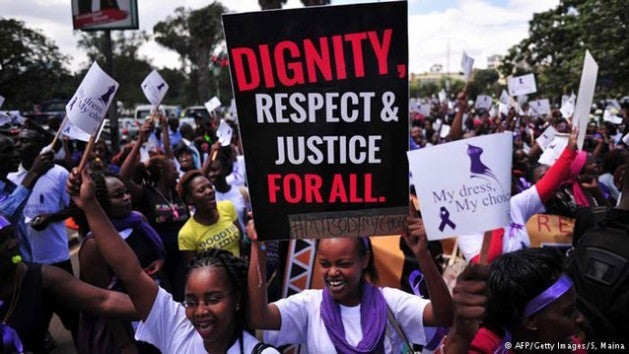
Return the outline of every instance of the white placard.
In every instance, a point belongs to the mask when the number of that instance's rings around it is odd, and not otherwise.
[[[532,109],[535,114],[539,116],[544,116],[550,114],[551,110],[550,105],[550,103],[548,99],[540,99],[529,102],[529,108]]]
[[[500,103],[501,103],[507,106],[509,105],[511,100],[509,95],[508,94],[506,90],[502,90],[500,98]]]
[[[429,103],[422,103],[420,104],[419,105],[419,113],[423,115],[425,117],[429,117],[431,112],[431,104]]]
[[[169,86],[157,71],[158,70],[152,70],[147,76],[142,83],[141,87],[146,97],[151,104],[155,107],[159,106],[169,88]]]
[[[442,102],[446,101],[447,95],[447,94],[445,90],[446,89],[442,89],[438,94],[439,101]]]
[[[204,105],[207,110],[210,114],[217,108],[221,106],[221,103],[218,97],[214,96],[208,101],[204,103]]]
[[[538,161],[540,164],[544,164],[550,166],[554,164],[568,144],[569,138],[569,134],[557,132],[551,142],[546,148],[540,157]]]
[[[595,61],[590,52],[586,50],[582,74],[577,98],[574,113],[573,125],[577,125],[579,129],[577,140],[577,145],[580,150],[582,149],[590,116],[590,111],[592,104],[598,69],[598,65]]]
[[[484,109],[489,110],[492,104],[492,97],[491,97],[487,95],[478,95],[476,99],[475,106],[475,108],[480,109]]]
[[[470,57],[464,52],[463,53],[461,63],[461,67],[464,77],[465,81],[469,80],[470,77],[472,73],[474,61],[474,59]]]
[[[537,143],[544,152],[548,146],[553,140],[557,132],[555,128],[554,127],[549,125],[545,130],[536,140]]]
[[[1,108],[3,104],[5,99],[4,97],[0,95],[0,108]]]
[[[229,124],[227,124],[225,120],[221,119],[219,126],[216,133],[219,140],[219,142],[223,147],[228,146],[231,144],[232,136],[233,132],[232,129]]]
[[[610,122],[613,124],[619,125],[620,124],[623,122],[623,118],[612,114],[610,110],[608,109],[607,108],[604,112],[603,119],[605,121]]]
[[[73,125],[69,119],[66,119],[64,124],[60,127],[61,131],[61,134],[66,136],[74,140],[78,140],[88,142],[91,136],[91,135],[83,131],[79,128]]]
[[[74,126],[91,135],[95,136],[103,120],[119,86],[117,82],[110,77],[94,62],[88,71],[75,93],[66,106],[66,113],[68,118]]]
[[[440,138],[446,138],[448,135],[451,129],[451,126],[446,124],[442,124],[440,132]]]
[[[435,122],[433,122],[432,126],[433,130],[438,131],[439,131],[442,125],[442,120],[440,119],[436,119]]]
[[[523,76],[515,77],[511,77],[507,78],[507,80],[509,95],[514,96],[525,95],[537,92],[535,79],[534,74],[528,74]]]
[[[510,221],[509,215],[511,191],[511,175],[512,133],[508,132],[466,139],[407,152],[411,174],[421,205],[421,212],[429,241],[453,236],[490,230],[508,225]]]
[[[569,119],[573,116],[576,102],[576,96],[573,92],[570,96],[565,96],[566,98],[564,101],[564,96],[562,96],[562,105],[560,109],[560,111],[565,119]]]

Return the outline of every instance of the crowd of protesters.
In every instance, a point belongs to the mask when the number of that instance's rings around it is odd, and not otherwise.
[[[493,232],[487,258],[491,265],[478,264],[483,235],[458,235],[458,243],[469,264],[460,274],[451,294],[443,279],[442,245],[427,241],[419,213],[411,207],[403,248],[423,274],[427,297],[379,285],[370,238],[331,238],[318,241],[316,265],[323,275],[323,290],[309,290],[281,299],[276,289],[266,286],[267,280],[282,277],[285,244],[258,242],[250,207],[237,122],[227,119],[234,132],[231,146],[221,146],[217,138],[218,118],[215,114],[191,127],[157,113],[143,122],[135,139],[114,156],[105,140],[96,143],[82,172],[77,169],[86,145],[62,137],[52,151],[46,149],[60,124],[48,124],[47,129],[28,120],[16,136],[0,136],[0,278],[1,353],[48,353],[47,327],[54,312],[72,334],[78,353],[273,353],[292,344],[303,344],[311,353],[389,353],[425,349],[454,353],[522,352],[533,348],[513,346],[509,343],[556,343],[558,350],[585,352],[590,336],[578,300],[581,295],[566,272],[564,248],[533,248],[525,224],[534,214],[547,213],[577,220],[573,240],[595,226],[591,211],[601,207],[625,225],[629,224],[629,141],[623,139],[629,132],[629,101],[621,102],[617,113],[624,119],[616,125],[597,116],[588,124],[583,151],[576,148],[577,131],[557,108],[543,117],[523,106],[508,107],[506,111],[474,109],[463,91],[453,100],[428,99],[433,109],[425,116],[411,109],[409,120],[409,148],[414,149],[485,134],[513,132],[511,223]],[[537,163],[543,148],[534,140],[549,126],[570,136],[568,145],[551,167]],[[71,263],[66,228],[78,230],[80,277],[75,279]],[[629,336],[612,320],[615,344],[621,345]],[[410,288],[401,278],[399,289]]]

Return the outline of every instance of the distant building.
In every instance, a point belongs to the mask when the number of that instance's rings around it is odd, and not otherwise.
[[[498,67],[502,64],[502,60],[504,58],[500,55],[492,55],[487,58],[487,68],[490,69],[498,70]]]

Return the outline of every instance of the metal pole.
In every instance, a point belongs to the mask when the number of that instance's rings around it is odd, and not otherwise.
[[[107,114],[110,124],[110,130],[111,148],[114,155],[120,151],[120,145],[119,128],[117,112],[117,101],[114,97]],[[106,57],[105,70],[111,77],[114,77],[113,72],[114,67],[113,60],[112,42],[110,30],[105,30],[104,37],[104,44],[103,49],[105,57]]]

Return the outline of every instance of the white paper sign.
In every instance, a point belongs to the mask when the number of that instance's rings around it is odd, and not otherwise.
[[[68,118],[74,126],[95,137],[103,120],[119,86],[117,82],[110,77],[94,62],[88,71],[73,97],[70,100],[66,106],[66,113]]]
[[[560,109],[561,114],[562,113],[563,118],[569,119],[573,116],[576,102],[576,96],[573,92],[570,96],[565,96],[566,98],[564,101],[564,96],[562,96],[562,105]]]
[[[540,157],[538,161],[541,164],[551,166],[554,164],[568,144],[569,138],[569,134],[557,132],[551,142],[546,148]]]
[[[22,116],[21,117],[21,112],[18,110],[12,110],[10,111],[0,111],[0,125],[3,125],[9,123],[13,125],[23,125],[27,119]]]
[[[217,108],[221,106],[221,103],[219,99],[215,96],[208,101],[204,103],[204,105],[209,113],[211,113]]]
[[[470,57],[464,52],[463,52],[461,64],[461,68],[464,76],[465,81],[467,81],[470,77],[472,73],[474,61],[474,59]]]
[[[441,127],[440,134],[440,138],[446,138],[448,135],[451,129],[451,126],[446,124],[443,124]]]
[[[510,221],[509,215],[511,192],[511,160],[513,135],[509,132],[482,136],[434,146],[407,152],[411,174],[421,205],[421,212],[429,241],[453,236],[490,230],[508,225]]]
[[[490,96],[486,95],[478,95],[476,99],[475,106],[475,108],[480,109],[484,109],[489,110],[492,104],[492,99]]]
[[[3,104],[5,99],[4,97],[0,95],[0,108],[1,108]]]
[[[216,133],[220,143],[222,147],[229,146],[230,144],[232,139],[232,135],[233,133],[232,129],[222,118]]]
[[[423,104],[419,104],[419,113],[423,115],[425,117],[429,117],[431,112],[431,104],[427,103],[421,103]]]
[[[551,110],[550,105],[550,103],[548,99],[540,99],[533,101],[529,102],[529,106],[537,116],[544,116],[550,114]]]
[[[169,86],[157,71],[153,69],[147,76],[142,83],[141,86],[142,89],[149,102],[155,107],[159,106],[169,88]]]
[[[447,94],[444,88],[438,93],[439,101],[442,102],[446,101],[447,95]]]
[[[528,74],[523,76],[515,77],[511,77],[507,78],[508,89],[510,97],[511,96],[525,95],[537,92],[535,79],[534,74]]]
[[[604,112],[603,120],[618,125],[622,123],[623,122],[623,118],[612,114],[610,110],[608,109],[607,108]]]
[[[536,140],[537,143],[544,152],[548,146],[553,140],[557,132],[555,128],[552,126],[548,126],[545,130]]]
[[[500,98],[500,102],[505,105],[508,106],[511,100],[510,101],[510,97],[508,94],[506,90],[502,90],[502,92]]]
[[[78,140],[88,142],[91,136],[91,135],[83,131],[79,128],[73,125],[69,119],[66,119],[64,124],[60,128],[62,134],[74,140]]]
[[[598,65],[595,61],[590,52],[586,50],[582,74],[574,113],[573,125],[577,125],[579,129],[577,140],[577,145],[580,150],[582,149],[590,116],[590,111],[592,104],[598,69]]]

